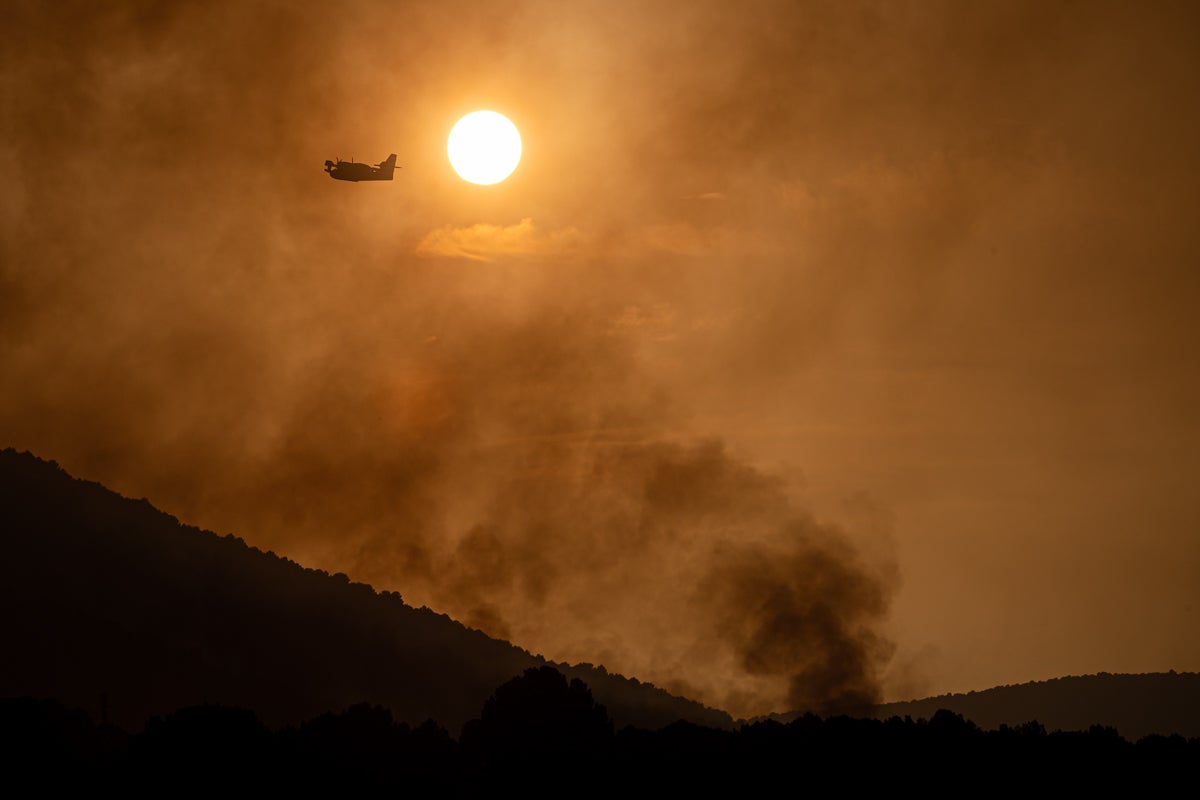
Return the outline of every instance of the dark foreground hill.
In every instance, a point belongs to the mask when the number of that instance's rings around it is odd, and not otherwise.
[[[51,697],[135,731],[150,717],[191,705],[216,703],[253,709],[268,726],[294,723],[365,701],[389,708],[397,719],[416,723],[432,718],[453,732],[475,715],[496,686],[545,661],[505,642],[496,640],[430,610],[410,607],[395,593],[379,593],[342,575],[329,575],[246,545],[242,540],[186,526],[142,500],[125,499],[98,484],[74,479],[53,463],[9,449],[0,452],[0,636],[0,696]],[[657,728],[681,719],[708,726],[730,727],[730,716],[642,683],[585,666],[556,665],[567,675],[585,680],[617,724]]]
[[[1004,686],[962,694],[948,694],[914,701],[885,704],[874,708],[871,715],[881,719],[908,715],[914,718],[930,718],[940,709],[948,709],[987,729],[994,729],[1003,724],[1014,726],[1036,719],[1050,730],[1086,730],[1094,724],[1115,728],[1124,737],[1132,741],[1153,734],[1178,734],[1188,738],[1200,737],[1200,674],[1170,672],[1145,674],[1099,674]]]

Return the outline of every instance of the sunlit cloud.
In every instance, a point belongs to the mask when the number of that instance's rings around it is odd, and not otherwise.
[[[536,255],[542,256],[567,254],[577,250],[580,237],[578,230],[572,227],[554,231],[544,232],[537,228],[532,219],[527,217],[515,224],[506,226],[488,223],[479,223],[465,227],[446,225],[431,231],[419,242],[415,250],[418,255],[488,261],[502,257]]]

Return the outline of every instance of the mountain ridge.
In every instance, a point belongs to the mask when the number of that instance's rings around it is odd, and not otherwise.
[[[958,713],[986,729],[1019,725],[1035,719],[1049,730],[1085,730],[1094,725],[1113,727],[1131,741],[1153,734],[1178,734],[1188,738],[1200,737],[1200,673],[1171,671],[1151,673],[1114,673],[1102,672],[1005,685],[962,693],[951,693],[915,700],[882,704],[872,708],[869,715],[879,718],[894,716],[930,717],[942,708]]]
[[[931,720],[939,711],[951,711],[985,730],[1020,727],[1034,721],[1048,731],[1086,731],[1095,726],[1112,728],[1131,742],[1152,735],[1178,735],[1188,739],[1200,738],[1200,673],[1171,671],[1148,673],[1097,673],[1067,676],[893,702],[844,710],[843,716],[886,720],[894,717]],[[804,712],[796,711],[755,717],[738,723],[771,721],[785,724],[804,716]]]
[[[734,724],[729,715],[645,683],[587,665],[559,664],[473,629],[431,609],[408,606],[397,592],[378,591],[345,575],[306,567],[229,534],[224,536],[185,524],[144,499],[126,498],[93,481],[73,477],[55,462],[8,448],[0,452],[0,532],[8,557],[0,571],[0,608],[4,608],[4,639],[11,656],[0,665],[0,694],[57,697],[134,729],[151,716],[193,703],[222,702],[254,709],[267,723],[282,724],[365,701],[386,705],[401,719],[416,723],[431,718],[453,730],[475,714],[494,688],[530,667],[548,664],[585,681],[618,723],[658,728],[680,719],[721,728]]]

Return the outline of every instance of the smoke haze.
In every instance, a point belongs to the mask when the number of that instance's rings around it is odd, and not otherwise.
[[[539,3],[341,3],[15,4],[3,60],[0,222],[0,442],[58,460],[70,472],[153,502],[184,520],[389,589],[551,658],[603,664],[740,714],[849,704],[1085,672],[1199,668],[1200,518],[1190,497],[1200,451],[1196,341],[1200,103],[1196,13],[1188,4],[1022,3]],[[505,112],[523,133],[525,156],[513,177],[494,187],[470,186],[453,175],[443,149],[452,123],[477,107]],[[395,151],[401,166],[393,183],[346,185],[320,173],[326,157],[376,162]]]

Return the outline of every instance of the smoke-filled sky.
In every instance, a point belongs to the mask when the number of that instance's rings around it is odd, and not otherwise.
[[[602,664],[740,714],[919,696],[1078,673],[1200,669],[1200,354],[1200,47],[1200,16],[1194,4],[1070,2],[672,2],[237,2],[8,3],[0,83],[0,439],[199,525],[401,594],[550,658]],[[482,107],[503,112],[521,129],[525,157],[510,179],[487,188],[459,180],[445,156],[445,138],[459,116]],[[392,183],[342,183],[321,172],[327,157],[377,162],[394,151],[402,168]]]

